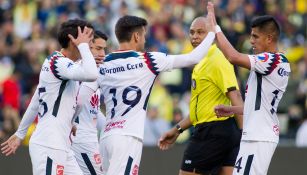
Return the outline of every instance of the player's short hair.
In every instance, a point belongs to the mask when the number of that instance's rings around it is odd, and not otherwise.
[[[61,24],[60,28],[59,29],[57,37],[60,44],[62,48],[67,48],[69,43],[70,39],[68,36],[68,34],[72,35],[75,38],[77,38],[78,34],[78,25],[79,27],[80,25],[82,32],[85,26],[89,28],[94,28],[91,23],[88,22],[84,20],[78,19],[71,19],[73,20],[69,20]]]
[[[275,42],[276,41],[277,41],[279,37],[281,31],[280,30],[280,26],[277,21],[273,16],[267,15],[262,15],[264,16],[259,16],[254,18],[251,23],[251,27],[253,28],[258,27],[261,32],[267,33],[272,35]]]
[[[98,38],[101,38],[106,41],[108,40],[108,38],[106,34],[100,31],[96,30],[95,31],[94,36],[94,40]]]
[[[119,42],[129,42],[131,39],[133,32],[135,32],[139,30],[143,27],[146,27],[148,23],[147,22],[144,18],[140,18],[140,17],[126,15],[126,16],[121,17],[117,22],[115,28],[115,33],[117,38]]]

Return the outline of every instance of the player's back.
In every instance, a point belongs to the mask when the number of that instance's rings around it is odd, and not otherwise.
[[[101,89],[101,92],[104,97],[104,101],[106,105],[106,112],[107,124],[103,133],[103,137],[113,134],[129,135],[137,137],[141,139],[143,138],[144,124],[148,99],[155,79],[158,74],[158,69],[152,58],[161,56],[159,54],[153,55],[149,53],[144,53],[132,51],[122,51],[120,52],[114,52],[106,56],[104,63],[100,68],[100,74],[98,79],[98,83]],[[162,57],[166,55],[163,53]]]
[[[58,66],[65,66],[69,70],[69,59],[64,57],[60,52],[54,52],[53,54],[46,58],[42,66],[40,74],[39,83],[37,88],[37,92],[35,92],[39,94],[39,99],[38,124],[34,133],[31,138],[31,142],[48,147],[56,149],[66,150],[69,146],[69,141],[68,137],[72,126],[71,122],[73,115],[75,111],[76,103],[76,98],[78,87],[78,82],[71,80],[65,80],[61,78],[58,74],[57,69]]]

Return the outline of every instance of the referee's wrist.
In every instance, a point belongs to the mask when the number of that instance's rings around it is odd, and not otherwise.
[[[179,124],[175,124],[177,125],[175,126],[178,133],[181,134],[184,130],[184,128],[183,130]]]

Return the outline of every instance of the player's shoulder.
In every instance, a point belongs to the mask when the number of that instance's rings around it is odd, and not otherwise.
[[[125,50],[123,51],[116,51],[112,52],[107,55],[106,56],[104,62],[108,62],[120,59],[134,58],[138,57],[143,56],[143,53],[142,52],[138,52],[133,50]]]
[[[155,59],[164,58],[168,55],[166,53],[160,52],[144,52],[143,54],[145,59]]]
[[[70,59],[64,56],[61,52],[57,51],[54,52],[46,58],[51,65],[52,66],[56,66],[58,67],[62,65],[67,66],[67,68],[68,68],[74,64],[74,62]]]
[[[283,63],[289,63],[287,58],[284,54],[280,52],[276,53],[268,52],[262,52],[262,53],[251,55],[248,56],[256,59],[259,61],[264,62],[268,62],[277,61]]]

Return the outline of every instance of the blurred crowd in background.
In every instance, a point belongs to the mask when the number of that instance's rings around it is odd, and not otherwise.
[[[109,36],[108,47],[109,52],[117,49],[117,43],[114,32],[114,27],[118,18],[128,14],[143,17],[149,21],[146,45],[147,51],[158,51],[170,54],[181,54],[191,51],[192,47],[189,40],[189,26],[194,18],[205,14],[206,5],[203,0],[0,0],[0,130],[0,142],[2,142],[15,132],[37,85],[41,66],[45,58],[55,50],[60,49],[56,39],[57,29],[61,23],[69,19],[82,18],[91,22],[97,30],[101,30]],[[304,122],[307,129],[307,39],[307,0],[214,0],[218,21],[222,29],[235,48],[242,52],[251,53],[251,46],[249,42],[250,24],[252,18],[258,15],[269,14],[275,16],[282,28],[282,32],[279,47],[280,51],[284,52],[290,61],[292,70],[287,91],[279,105],[278,114],[280,121],[281,145],[294,145],[297,132]],[[144,144],[148,146],[154,146],[161,134],[183,118],[189,116],[190,83],[192,67],[161,74],[153,89],[149,105],[145,128],[145,135]],[[248,70],[235,67],[243,97]],[[191,130],[183,133],[176,142],[183,143],[189,138]],[[303,131],[303,126],[300,133],[307,141],[307,131]],[[30,128],[29,136],[35,125]]]

